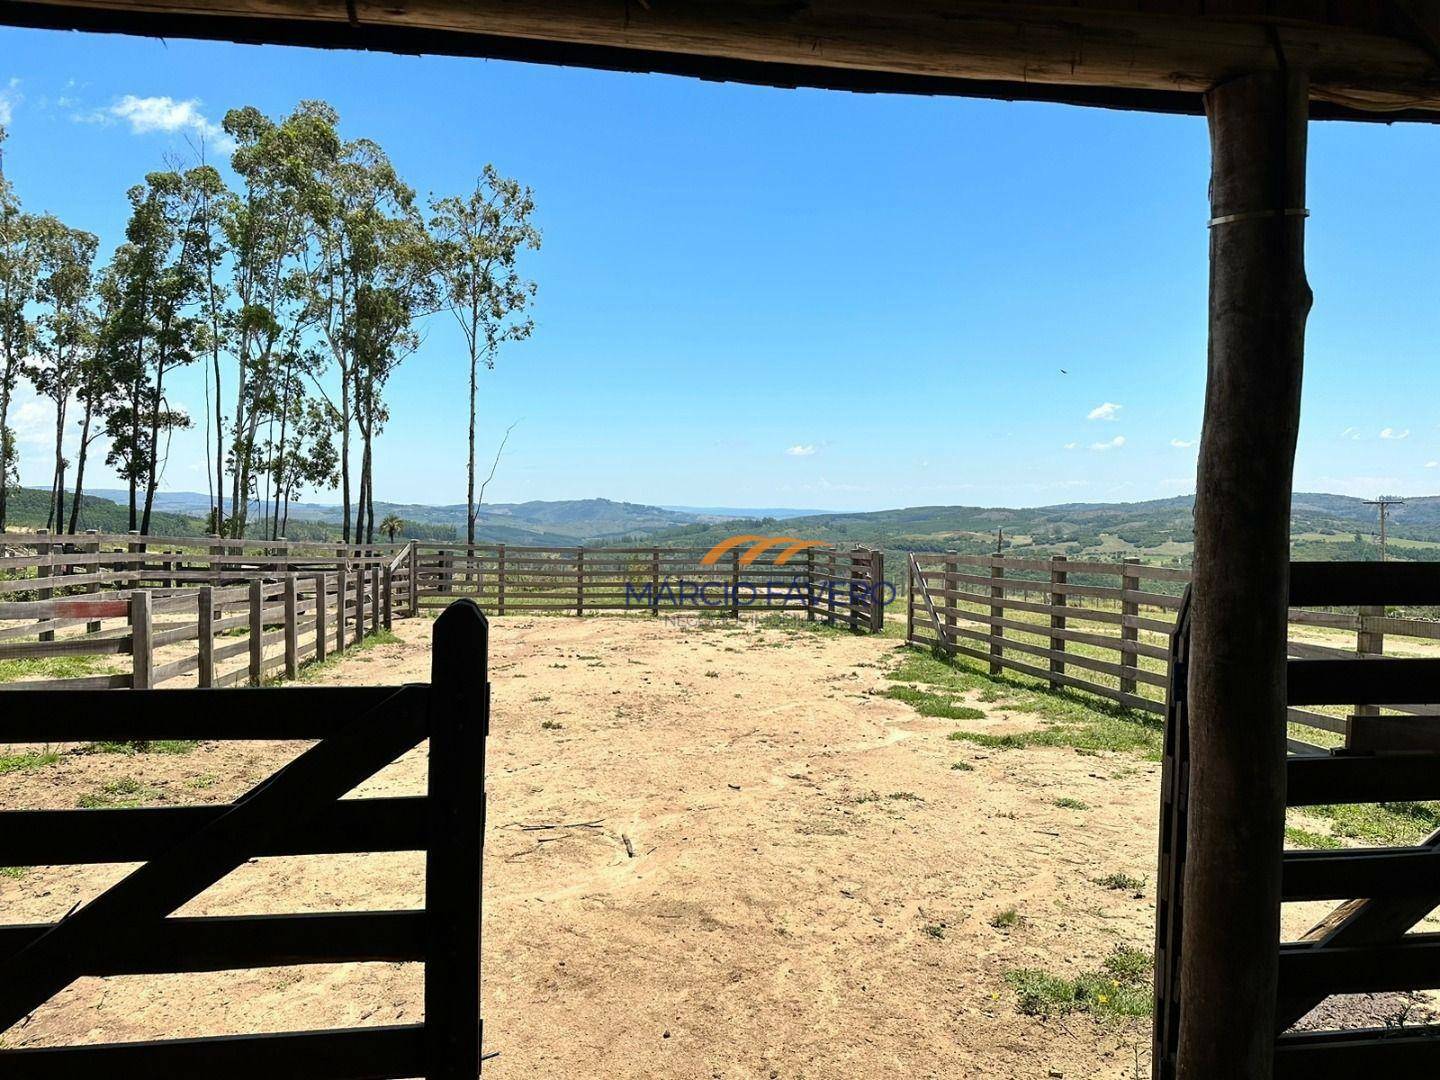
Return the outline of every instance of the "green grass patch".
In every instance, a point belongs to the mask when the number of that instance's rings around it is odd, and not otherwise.
[[[928,924],[922,927],[922,932],[933,939],[938,940],[943,940],[945,935],[945,926],[942,924]]]
[[[981,710],[956,703],[953,698],[911,686],[901,685],[887,688],[882,696],[907,703],[921,715],[956,720],[974,720],[983,719],[986,714]]]
[[[122,808],[135,807],[159,798],[163,793],[158,789],[151,787],[132,777],[126,777],[103,784],[99,790],[79,797],[76,805],[82,808]]]
[[[323,661],[310,660],[302,664],[296,681],[304,683],[316,681],[331,671],[346,659],[358,652],[364,652],[378,645],[401,644],[401,639],[391,631],[383,628],[364,637],[360,643],[348,643],[344,653],[329,652]],[[286,681],[282,675],[267,681],[267,685]],[[333,649],[333,640],[329,648]]]
[[[1020,916],[1017,908],[1012,906],[999,912],[989,920],[989,926],[998,929],[1009,929],[1018,926],[1020,922]]]
[[[1147,883],[1145,878],[1135,876],[1122,872],[1115,872],[1093,880],[1096,884],[1115,891],[1123,891],[1137,893],[1143,892]]]
[[[0,774],[37,769],[58,762],[61,756],[58,752],[46,751],[33,751],[24,753],[8,755],[0,755]]]
[[[0,877],[7,878],[13,880],[20,880],[26,875],[29,869],[28,867],[21,867],[5,866],[0,868]]]
[[[1152,960],[1148,951],[1120,945],[1099,969],[1069,979],[1034,968],[1012,970],[1006,973],[1006,981],[1016,993],[1017,1008],[1022,1014],[1040,1017],[1062,1016],[1074,1012],[1082,1012],[1103,1018],[1131,1018],[1151,1016],[1154,990],[1150,982]]]
[[[1038,717],[1045,726],[1033,732],[1004,735],[957,731],[949,737],[996,749],[1036,747],[1067,747],[1085,751],[1106,751],[1139,754],[1148,760],[1159,761],[1163,747],[1163,719],[1065,690],[1052,691],[1022,676],[989,676],[988,669],[965,657],[948,658],[913,647],[904,651],[900,663],[887,675],[893,682],[911,685],[891,688],[948,700],[977,690],[982,700]]]
[[[562,723],[554,720],[544,720],[540,725],[543,730],[558,730],[562,729],[563,725]]]
[[[1287,826],[1285,830],[1285,841],[1298,848],[1315,849],[1336,849],[1344,846],[1339,839],[1332,835],[1316,832],[1299,827]]]
[[[958,761],[951,764],[951,769],[955,771],[969,772],[974,771],[974,766],[968,762]]]
[[[1304,813],[1329,820],[1333,837],[1353,839],[1369,845],[1413,845],[1440,827],[1440,802],[1396,802],[1392,803],[1341,805],[1323,805],[1307,807]]]
[[[60,679],[77,678],[103,673],[108,670],[106,658],[97,656],[76,655],[70,656],[0,660],[0,683],[48,679]]]
[[[140,740],[123,742],[98,742],[92,744],[82,752],[125,755],[127,756],[148,753],[174,755],[190,754],[199,744],[194,740]]]
[[[1089,805],[1081,800],[1071,797],[1061,797],[1053,800],[1053,805],[1058,808],[1082,811],[1092,809]]]

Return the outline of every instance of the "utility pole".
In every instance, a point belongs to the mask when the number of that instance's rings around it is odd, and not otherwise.
[[[1389,507],[1396,505],[1404,505],[1405,499],[1397,497],[1381,495],[1375,500],[1366,501],[1366,505],[1378,506],[1379,522],[1379,539],[1380,561],[1384,562],[1387,558],[1387,520]]]

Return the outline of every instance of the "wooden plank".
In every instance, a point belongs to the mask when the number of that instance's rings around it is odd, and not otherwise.
[[[480,984],[482,859],[485,818],[485,750],[489,724],[488,623],[473,601],[459,600],[435,620],[429,710],[429,844],[426,861],[426,902],[430,934],[425,972],[426,1076],[435,1080],[467,1080],[479,1074],[481,1058]]]
[[[1348,849],[1341,851],[1322,849],[1286,852],[1283,857],[1282,894],[1285,901],[1324,900],[1349,900],[1357,898],[1440,896],[1440,848],[1419,846]]]
[[[1440,659],[1365,658],[1348,660],[1291,660],[1287,666],[1288,702],[1293,705],[1349,704],[1360,700],[1375,705],[1433,700],[1440,697]]]
[[[81,655],[128,655],[131,651],[131,642],[128,636],[104,638],[86,636],[7,644],[0,644],[0,660],[55,657]]]
[[[320,913],[168,918],[155,923],[129,927],[113,938],[105,949],[86,957],[84,975],[99,976],[216,971],[307,964],[363,962],[413,962],[425,960],[426,918],[422,910]],[[53,928],[53,923],[0,926],[0,958],[8,957],[31,944]]]
[[[118,696],[102,689],[70,690],[61,711],[46,690],[1,690],[6,711],[4,729],[6,742],[21,743],[115,742],[149,740],[313,740],[333,737],[346,731],[351,717],[374,709],[398,694],[424,697],[424,687],[343,686],[285,688],[284,710],[273,692],[246,688],[206,693],[201,707],[184,691],[136,691]],[[107,686],[122,685],[129,676],[99,677]],[[56,680],[70,685],[91,680]]]
[[[1440,568],[1432,563],[1386,562],[1293,562],[1290,573],[1290,602],[1292,606],[1423,605],[1440,605]]]
[[[1292,759],[1287,762],[1287,802],[1294,807],[1311,805],[1431,800],[1440,795],[1440,753],[1408,753],[1379,755],[1339,755],[1313,759]]]
[[[284,664],[287,679],[293,680],[299,676],[299,660],[298,637],[299,628],[298,599],[298,588],[296,579],[292,574],[285,578],[283,626],[284,646]]]
[[[143,1077],[147,1080],[254,1080],[262,1075],[267,1080],[376,1080],[417,1076],[423,1071],[423,1024],[413,1024],[219,1037],[0,1050],[0,1072],[9,1080],[73,1080],[77,1077]]]
[[[8,810],[0,814],[0,865],[27,866],[143,862],[157,857],[188,835],[223,816],[229,806],[219,805],[72,810]],[[419,850],[426,847],[426,810],[424,796],[341,799],[263,839],[256,856],[273,856]]]
[[[1414,1077],[1433,1076],[1440,1072],[1440,1035],[1434,1027],[1391,1029],[1364,1029],[1340,1032],[1300,1033],[1282,1036],[1275,1042],[1273,1080],[1354,1080],[1361,1077]]]

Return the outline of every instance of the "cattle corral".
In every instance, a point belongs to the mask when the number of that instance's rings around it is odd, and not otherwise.
[[[487,1069],[494,1076],[858,1077],[970,1075],[1134,1078],[1149,1069],[1148,987],[1115,986],[1118,1009],[1092,998],[1057,1004],[1032,988],[1088,984],[1113,958],[1148,951],[1153,924],[1158,728],[1141,714],[1093,710],[1074,694],[951,667],[903,643],[898,619],[880,636],[794,617],[556,618],[530,614],[492,618],[491,657],[495,718],[489,748],[483,956]],[[4,1037],[14,1047],[312,1028],[405,1024],[422,1012],[418,965],[386,962],[80,980]],[[9,808],[206,804],[231,800],[304,748],[294,741],[157,747],[65,747],[47,764],[0,773],[0,803]],[[415,908],[423,896],[423,858],[400,853],[254,859],[178,912],[182,916]],[[125,866],[31,868],[0,877],[5,922],[52,921],[124,874]],[[426,678],[431,620],[404,619],[382,640],[316,673],[319,684],[392,685]],[[425,790],[425,753],[416,749],[360,786],[356,796],[408,796]],[[1287,904],[1287,937],[1305,931],[1326,906]],[[1425,1003],[1382,998],[1363,1004],[1379,1021]]]

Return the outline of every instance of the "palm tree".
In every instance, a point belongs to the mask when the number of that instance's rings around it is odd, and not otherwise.
[[[381,522],[379,526],[380,530],[386,533],[393,544],[397,533],[406,528],[405,520],[392,513],[386,516]]]

